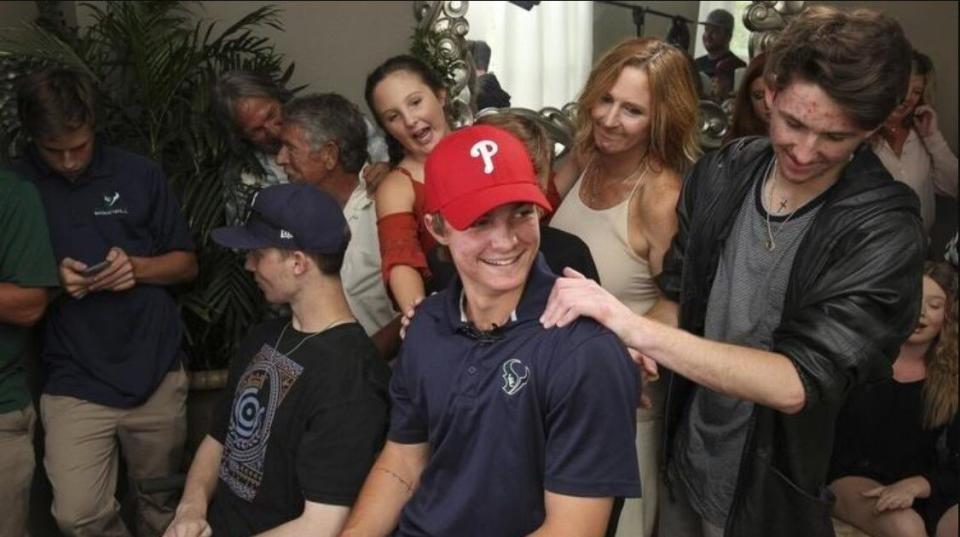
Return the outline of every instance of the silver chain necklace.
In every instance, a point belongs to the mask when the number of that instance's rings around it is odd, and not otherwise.
[[[290,356],[308,340],[338,325],[354,321],[354,317],[347,317],[335,320],[319,331],[315,332],[303,337],[294,347],[285,353],[282,353],[279,349],[279,345],[284,335],[287,328],[291,326],[291,322],[286,323],[282,329],[280,334],[278,337],[274,346],[274,350],[279,354]]]
[[[776,246],[775,238],[798,210],[799,206],[789,213],[785,219],[780,223],[775,232],[771,229],[770,214],[773,203],[773,194],[776,184],[777,162],[775,158],[770,174],[765,177],[761,193],[765,188],[766,183],[773,175],[773,182],[771,186],[768,203],[768,207],[764,207],[766,216],[766,224],[767,238],[764,242],[764,247],[769,251],[775,250]],[[781,207],[787,203],[785,199]]]

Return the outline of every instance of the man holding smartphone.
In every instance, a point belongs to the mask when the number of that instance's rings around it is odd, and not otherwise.
[[[44,206],[61,285],[66,291],[50,307],[42,356],[46,379],[39,405],[46,435],[45,466],[54,490],[52,512],[62,532],[71,536],[131,536],[120,517],[115,494],[119,451],[124,455],[130,479],[166,476],[179,470],[184,439],[187,379],[180,360],[181,323],[176,305],[165,287],[193,279],[198,274],[193,241],[160,167],[154,161],[99,142],[95,136],[94,87],[83,75],[63,69],[52,69],[29,76],[18,90],[18,110],[21,122],[32,143],[24,158],[15,163],[15,169],[35,182]],[[138,496],[137,535],[158,535],[169,522],[175,506],[167,494]]]

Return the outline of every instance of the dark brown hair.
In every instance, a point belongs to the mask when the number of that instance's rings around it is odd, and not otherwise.
[[[388,59],[368,75],[365,86],[365,100],[373,116],[385,134],[390,162],[394,166],[404,158],[404,148],[387,130],[383,124],[376,110],[373,100],[373,93],[377,86],[389,75],[399,71],[404,71],[417,75],[423,83],[429,87],[438,97],[444,93],[446,89],[438,74],[428,65],[414,56],[406,55],[399,55]]]
[[[817,85],[841,107],[858,127],[864,130],[871,130],[882,124],[897,105],[904,99],[909,79],[910,58],[912,49],[900,26],[894,19],[872,10],[860,9],[849,12],[826,6],[813,6],[808,8],[791,22],[767,52],[768,57],[764,77],[769,88],[780,91],[797,80],[806,81]]]
[[[93,84],[88,77],[78,72],[62,68],[51,68],[29,75],[19,84],[17,94],[18,116],[26,133],[35,140],[41,138],[63,134],[87,126],[91,128],[95,127],[95,92]]]
[[[768,126],[764,119],[757,116],[754,111],[750,86],[754,81],[762,76],[766,61],[766,55],[762,53],[753,58],[747,67],[740,85],[735,97],[732,124],[724,138],[724,142],[741,137],[759,135],[766,136],[768,132]]]

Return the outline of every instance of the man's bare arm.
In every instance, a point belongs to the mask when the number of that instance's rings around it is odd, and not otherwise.
[[[650,319],[635,315],[624,305],[594,282],[569,269],[564,270],[565,278],[557,279],[541,321],[545,327],[564,326],[582,315],[591,317],[615,333],[625,345],[679,374],[701,385],[730,396],[755,402],[788,414],[801,411],[806,403],[806,394],[798,372],[790,359],[782,354],[708,340]]]
[[[138,282],[143,283],[166,285],[188,282],[196,278],[198,271],[196,253],[187,251],[177,250],[151,257],[131,257],[135,277]]]
[[[430,453],[429,445],[425,443],[415,444],[404,444],[388,441],[369,474],[340,537],[385,537],[397,526],[404,505],[413,495],[419,483],[419,478],[425,467]]]
[[[48,289],[40,287],[22,287],[12,283],[2,282],[0,286],[0,323],[26,327],[32,326],[42,317],[48,302]]]
[[[596,498],[568,496],[545,491],[544,499],[546,516],[543,525],[528,537],[602,537],[605,533],[609,522],[613,501],[611,497]]]
[[[107,268],[92,278],[93,283],[87,288],[91,292],[104,290],[123,291],[131,288],[138,284],[147,284],[168,285],[190,281],[196,277],[198,272],[196,255],[192,252],[178,250],[152,257],[131,257],[120,247],[112,247],[105,258],[110,262]]]
[[[371,338],[381,357],[385,360],[389,360],[397,354],[401,338],[400,333],[402,316],[399,315],[392,320],[371,336]]]
[[[184,490],[173,521],[164,533],[164,537],[205,537],[211,535],[210,527],[206,520],[208,505],[217,485],[219,469],[223,448],[222,444],[207,434],[199,446],[187,476]]]
[[[308,535],[312,537],[334,537],[338,535],[349,513],[349,507],[305,501],[304,511],[301,516],[265,532],[258,534],[258,537],[299,537]]]

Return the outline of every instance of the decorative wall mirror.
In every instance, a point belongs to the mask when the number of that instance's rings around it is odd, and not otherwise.
[[[467,51],[466,41],[469,37],[470,24],[467,18],[469,2],[465,0],[429,1],[418,0],[412,3],[417,23],[414,52],[431,58],[432,62],[441,69],[449,87],[451,123],[456,127],[470,124],[474,121],[475,95],[470,93],[476,82],[473,62]],[[804,1],[785,1],[755,0],[744,12],[743,25],[752,32],[749,43],[751,56],[764,50],[791,18],[803,10]],[[576,102],[566,102],[534,109],[519,107],[482,110],[479,115],[506,112],[515,113],[535,120],[544,127],[557,145],[556,157],[562,157],[572,144],[576,111]],[[700,105],[700,130],[701,144],[706,150],[718,147],[729,126],[732,100],[722,105],[703,99]],[[645,15],[652,14],[669,17],[669,14],[623,2],[605,2],[631,9],[638,33],[642,33]],[[697,24],[687,18],[675,15],[669,36],[690,39],[690,34],[684,35],[684,23]],[[540,2],[510,2],[518,12]]]

